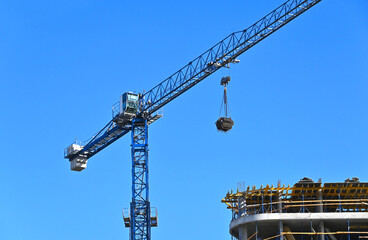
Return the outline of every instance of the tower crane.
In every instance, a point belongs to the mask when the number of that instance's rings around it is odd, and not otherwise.
[[[149,198],[148,143],[148,126],[163,116],[158,111],[164,106],[221,68],[226,67],[233,63],[239,63],[237,57],[254,46],[321,1],[322,0],[289,0],[246,29],[232,33],[195,59],[147,92],[143,93],[126,92],[120,96],[120,101],[113,105],[113,115],[111,120],[94,136],[89,140],[82,143],[75,142],[64,150],[64,157],[70,161],[71,170],[78,171],[85,169],[90,158],[123,136],[131,132],[132,186],[132,199],[129,216],[124,217],[125,226],[130,228],[130,240],[151,240],[151,227],[157,226],[157,216],[151,216],[151,210]]]

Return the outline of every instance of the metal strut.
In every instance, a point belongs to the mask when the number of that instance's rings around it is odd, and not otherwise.
[[[166,79],[144,94],[143,108],[138,113],[138,117],[150,116],[167,104],[221,68],[230,64],[228,63],[237,63],[237,57],[254,46],[321,1],[322,0],[289,0],[249,27],[241,31],[233,32],[224,39]],[[71,161],[79,157],[88,159],[101,151],[115,141],[129,132],[130,128],[130,122],[125,125],[120,126],[113,123],[119,118],[114,115],[113,119],[100,131],[90,140],[85,144],[81,144],[80,148],[65,153],[64,157]]]
[[[236,58],[243,53],[260,42],[321,1],[322,0],[289,0],[284,3],[264,17],[246,29],[232,33],[201,55],[190,62],[182,68],[144,94],[145,98],[145,103],[143,111],[149,114],[153,113],[215,72],[219,69],[232,63],[237,63]]]
[[[151,240],[151,225],[150,208],[149,195],[148,172],[148,127],[146,119],[137,118],[132,121],[132,143],[131,147],[132,163],[132,201],[130,207],[130,240]]]
[[[114,114],[112,120],[101,130],[89,140],[84,143],[79,144],[75,143],[66,148],[63,156],[70,161],[72,170],[81,171],[86,167],[87,160],[132,130],[132,201],[130,207],[130,220],[124,217],[125,225],[130,228],[130,240],[151,240],[151,227],[157,226],[157,214],[151,217],[150,204],[148,196],[149,191],[148,182],[148,141],[147,118],[149,123],[151,123],[159,118],[159,115],[153,116],[154,113],[173,100],[221,68],[229,65],[229,63],[238,63],[237,57],[257,44],[321,1],[322,0],[288,0],[273,11],[246,29],[232,33],[201,55],[147,92],[143,94],[142,108],[137,111],[136,118],[132,121],[120,121],[125,112],[119,108],[118,115]],[[216,123],[219,130],[230,130],[233,123],[219,120]]]

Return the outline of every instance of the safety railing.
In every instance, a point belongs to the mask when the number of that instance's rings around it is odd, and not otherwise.
[[[261,204],[251,204],[245,205],[234,212],[234,218],[237,218],[241,216],[252,215],[266,213],[302,213],[325,212],[368,212],[368,199],[332,199],[330,200],[316,200],[294,201],[289,200],[283,201],[268,202]]]
[[[75,140],[74,142],[69,145],[69,146],[64,149],[64,158],[65,158],[67,157],[69,153],[68,152],[68,148],[74,144],[81,146],[84,146],[85,145],[85,141],[81,142],[83,141],[79,141]]]
[[[113,103],[112,110],[112,116],[113,120],[116,116],[118,116],[120,112],[120,103],[119,101],[117,102],[114,104]]]
[[[151,207],[150,212],[150,225],[153,227],[157,227],[158,225],[158,215],[157,208],[155,207]],[[125,227],[130,227],[130,209],[128,208],[123,208],[122,212],[123,216],[124,223]]]

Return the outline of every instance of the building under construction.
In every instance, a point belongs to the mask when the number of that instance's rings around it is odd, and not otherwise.
[[[349,240],[368,239],[368,182],[360,182],[358,178],[348,179],[343,182],[327,183],[322,184],[321,180],[315,182],[308,178],[303,178],[291,187],[289,186],[283,186],[279,183],[276,187],[267,185],[266,187],[261,186],[260,188],[250,187],[243,191],[238,190],[236,193],[228,192],[223,200],[222,200],[232,212],[232,220],[230,224],[230,234],[237,239],[243,240]]]

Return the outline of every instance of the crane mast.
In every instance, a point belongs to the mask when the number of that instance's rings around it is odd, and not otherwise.
[[[127,92],[122,95],[119,102],[113,105],[111,121],[90,139],[82,143],[75,142],[65,149],[64,155],[70,162],[72,170],[81,171],[86,168],[88,159],[131,131],[132,181],[132,199],[129,216],[124,217],[125,226],[130,228],[130,240],[151,240],[151,227],[157,226],[157,215],[151,217],[151,210],[149,198],[148,165],[148,126],[162,116],[158,112],[161,108],[224,66],[228,68],[230,63],[238,63],[237,57],[254,46],[321,1],[322,0],[289,0],[246,29],[232,33],[198,57],[144,94],[139,94]]]

